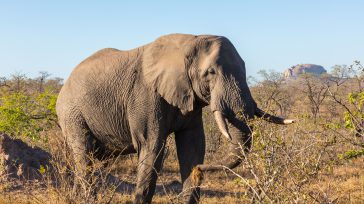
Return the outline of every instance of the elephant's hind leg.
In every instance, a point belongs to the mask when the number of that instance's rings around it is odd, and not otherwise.
[[[73,158],[74,170],[74,186],[75,190],[81,190],[81,188],[85,192],[87,184],[88,168],[87,168],[90,163],[89,154],[92,146],[91,133],[86,123],[80,114],[75,116],[74,112],[72,117],[67,117],[67,119],[63,121],[61,125],[63,134],[66,140],[67,144],[71,150]]]

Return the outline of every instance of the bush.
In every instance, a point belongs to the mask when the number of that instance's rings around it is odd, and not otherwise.
[[[42,93],[32,94],[28,94],[21,92],[17,92],[11,93],[7,95],[2,96],[0,100],[0,132],[5,132],[10,135],[14,137],[18,137],[22,136],[29,137],[35,140],[39,139],[41,132],[51,128],[55,124],[56,118],[55,106],[57,98],[57,94],[54,94],[48,91]]]

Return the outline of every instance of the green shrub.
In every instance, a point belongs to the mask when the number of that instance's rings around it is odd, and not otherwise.
[[[339,158],[342,159],[352,159],[357,157],[362,156],[364,155],[364,149],[360,149],[362,150],[348,150],[343,154],[339,154]]]
[[[32,138],[34,140],[39,139],[40,133],[50,128],[55,125],[56,117],[55,106],[57,98],[57,94],[54,94],[48,91],[41,93],[37,93],[32,95],[21,92],[16,92],[8,94],[3,95],[0,100],[0,132],[4,132],[10,135],[15,137],[24,136]]]

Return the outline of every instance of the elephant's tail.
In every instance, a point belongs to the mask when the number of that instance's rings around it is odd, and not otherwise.
[[[262,118],[267,121],[270,122],[278,124],[290,124],[295,122],[295,120],[291,119],[286,119],[282,118],[272,115],[269,114],[262,110],[257,107],[255,111],[255,115],[260,118]]]

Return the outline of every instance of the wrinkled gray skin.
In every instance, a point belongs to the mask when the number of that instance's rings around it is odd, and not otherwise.
[[[99,51],[79,64],[73,71],[61,90],[57,103],[57,112],[63,133],[73,152],[77,172],[84,177],[88,162],[86,154],[92,151],[98,150],[96,155],[103,156],[109,152],[125,154],[138,153],[139,159],[135,203],[150,203],[156,186],[157,174],[161,167],[166,138],[170,133],[175,133],[175,137],[180,170],[186,202],[193,203],[199,200],[199,188],[193,185],[190,178],[192,168],[198,165],[204,171],[219,169],[221,164],[231,169],[239,165],[241,153],[240,144],[249,149],[251,141],[251,132],[245,122],[236,116],[239,110],[247,120],[257,115],[272,122],[284,124],[285,120],[269,115],[258,109],[252,97],[246,82],[245,64],[230,41],[222,36],[173,34],[161,37],[149,44],[129,51],[123,51],[115,49],[104,49]],[[209,105],[214,113],[221,132],[227,137],[231,137],[230,147],[225,158],[215,164],[204,164],[205,142],[202,119],[202,107]]]

